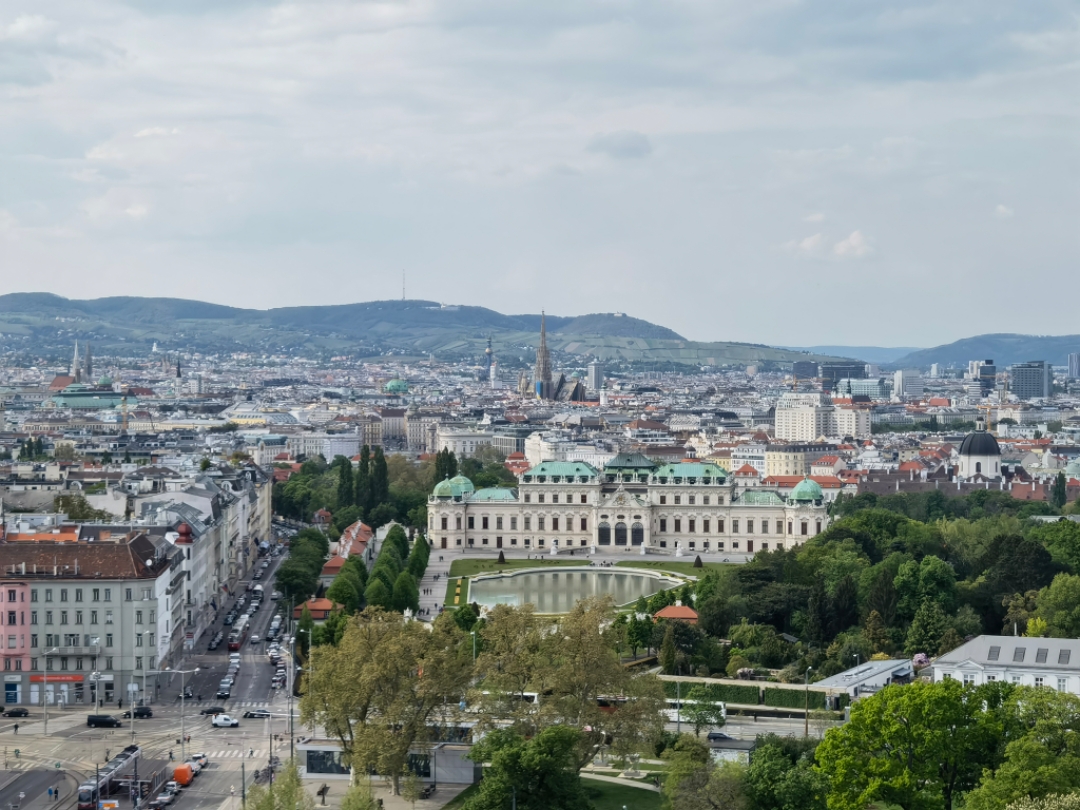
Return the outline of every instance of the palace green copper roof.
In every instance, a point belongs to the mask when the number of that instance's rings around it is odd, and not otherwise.
[[[758,490],[750,489],[743,492],[736,502],[741,505],[766,506],[784,506],[784,501],[776,492],[769,490]]]
[[[597,470],[586,462],[569,462],[547,461],[539,464],[526,471],[525,476],[538,476],[572,478],[583,477],[595,478],[598,474]]]
[[[654,471],[653,475],[658,478],[667,478],[671,479],[678,478],[684,479],[694,478],[699,484],[705,479],[712,479],[722,483],[726,478],[726,472],[713,462],[683,462],[665,464]]]
[[[508,488],[482,488],[471,494],[468,498],[469,502],[484,502],[513,501],[517,501],[517,495],[515,490]]]

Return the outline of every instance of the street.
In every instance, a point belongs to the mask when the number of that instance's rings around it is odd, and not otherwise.
[[[4,760],[0,776],[0,810],[10,810],[12,806],[26,810],[49,807],[67,810],[75,805],[77,785],[94,775],[95,764],[103,764],[133,742],[144,750],[138,767],[141,776],[160,769],[171,769],[195,751],[207,755],[209,764],[174,805],[179,810],[218,809],[235,788],[236,803],[239,808],[243,774],[248,789],[254,783],[254,771],[267,765],[270,756],[289,757],[288,690],[270,688],[274,669],[267,659],[264,642],[250,643],[252,635],[264,639],[274,613],[287,613],[288,605],[271,600],[273,575],[282,558],[273,558],[257,584],[263,584],[266,594],[260,609],[252,617],[248,639],[241,650],[241,668],[228,700],[213,698],[228,667],[227,626],[224,640],[214,652],[206,649],[239,593],[222,606],[215,624],[195,641],[196,647],[176,669],[199,672],[148,675],[148,684],[154,691],[152,719],[121,718],[129,704],[102,706],[100,711],[122,719],[122,729],[88,728],[85,720],[92,707],[50,708],[46,737],[42,707],[30,705],[28,717],[0,718],[0,737],[4,744]],[[215,728],[203,710],[218,706],[241,723],[238,728]],[[256,709],[271,711],[273,718],[244,719],[243,712]],[[60,801],[49,804],[48,788],[60,786]],[[193,698],[180,701],[181,683],[190,687]]]

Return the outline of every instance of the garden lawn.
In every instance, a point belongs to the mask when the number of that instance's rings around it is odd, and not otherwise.
[[[595,810],[621,810],[625,807],[629,810],[661,810],[661,794],[657,792],[632,786],[583,778],[586,794],[593,803]]]
[[[447,583],[446,595],[443,602],[446,607],[458,607],[468,602],[468,577],[484,573],[492,573],[516,569],[537,568],[565,565],[587,565],[588,561],[569,559],[542,560],[534,559],[510,559],[500,565],[497,558],[479,558],[457,559],[452,562]],[[460,579],[461,585],[459,601],[455,604],[456,586]]]

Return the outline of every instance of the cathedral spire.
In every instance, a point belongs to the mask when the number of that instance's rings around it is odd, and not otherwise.
[[[549,351],[546,342],[546,315],[542,310],[540,340],[536,356],[536,362],[534,372],[534,383],[536,396],[541,399],[551,399],[552,375]]]
[[[79,351],[78,339],[75,343],[70,375],[74,380],[76,382],[81,382],[81,361]]]

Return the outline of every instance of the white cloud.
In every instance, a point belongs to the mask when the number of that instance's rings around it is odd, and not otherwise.
[[[821,233],[816,233],[801,239],[788,241],[782,245],[783,249],[788,252],[797,255],[811,256],[820,254],[825,244],[825,236]]]
[[[15,40],[33,40],[55,29],[55,23],[47,18],[39,15],[21,15],[6,26],[0,25],[0,40],[8,39]]]
[[[994,216],[999,219],[1006,219],[1011,218],[1014,214],[1013,209],[1003,204],[998,204],[994,210]]]
[[[138,138],[151,137],[157,137],[178,134],[179,131],[176,127],[171,129],[163,127],[152,127],[143,129],[135,133],[134,137]]]
[[[860,231],[856,230],[851,233],[848,237],[836,243],[833,248],[833,252],[838,256],[848,258],[861,258],[869,255],[873,252],[873,248],[868,244],[866,239]]]
[[[803,221],[809,223],[814,223],[821,222],[825,220],[825,214],[822,212],[816,212],[807,215],[803,217]]]
[[[133,219],[140,219],[145,217],[149,210],[143,204],[135,204],[125,209],[123,212]]]

